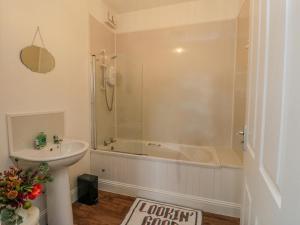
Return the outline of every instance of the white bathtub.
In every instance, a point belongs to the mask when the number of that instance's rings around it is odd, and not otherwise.
[[[114,143],[107,146],[99,146],[97,150],[91,150],[91,173],[99,177],[99,186],[101,190],[113,192],[121,194],[146,198],[189,207],[199,209],[210,212],[231,216],[239,217],[240,213],[242,174],[242,169],[238,167],[223,166],[221,162],[218,158],[219,152],[213,147],[207,147],[183,145],[119,139]]]
[[[150,142],[144,141],[131,140],[117,139],[116,142],[110,144],[106,146],[99,146],[98,149],[104,151],[137,155],[151,157],[155,157],[161,159],[170,160],[174,160],[178,162],[200,164],[198,165],[216,166],[220,166],[220,164],[216,151],[215,147],[210,147],[196,146],[167,143]]]

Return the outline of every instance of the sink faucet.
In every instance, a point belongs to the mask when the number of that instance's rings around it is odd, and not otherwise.
[[[58,137],[59,136],[55,135],[54,134],[53,139],[54,144],[61,144],[62,141],[63,143],[63,139]]]

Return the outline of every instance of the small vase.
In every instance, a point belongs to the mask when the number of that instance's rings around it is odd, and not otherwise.
[[[17,214],[22,217],[23,221],[24,222],[28,220],[29,214],[29,210],[30,209],[26,210],[22,208],[20,208],[16,210],[16,214]]]
[[[39,219],[39,209],[33,206],[33,207],[29,208],[31,209],[26,210],[22,208],[20,208],[16,210],[16,214],[17,214],[23,218],[23,222],[19,225],[38,225]],[[6,225],[6,224],[2,222],[2,224],[0,221],[0,225]]]
[[[27,220],[28,218],[28,214],[27,210],[23,209],[24,208],[20,208],[15,210],[15,214],[23,218],[22,219],[23,222]],[[6,222],[1,222],[0,220],[0,225],[11,225],[11,221],[10,223]],[[18,224],[20,224],[21,221],[20,220]],[[0,216],[1,218],[1,214]],[[23,224],[22,222],[21,224]]]
[[[37,207],[33,206],[30,209],[26,210],[25,210],[21,208],[18,214],[23,217],[23,223],[20,225],[38,225],[39,223],[40,211]]]

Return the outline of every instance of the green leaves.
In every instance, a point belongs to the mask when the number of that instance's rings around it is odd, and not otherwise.
[[[32,185],[23,185],[20,187],[20,191],[23,192],[30,192],[32,189]]]
[[[19,168],[13,167],[3,173],[0,173],[0,220],[2,223],[2,225],[18,225],[22,223],[23,219],[20,215],[17,214],[17,209],[23,207],[23,209],[29,209],[32,205],[31,200],[39,196],[42,189],[41,184],[44,184],[53,180],[50,173],[50,169],[48,163],[42,163],[36,168],[32,168],[25,171]],[[36,187],[39,187],[39,190],[35,190]],[[29,197],[33,196],[34,198]]]
[[[7,182],[5,181],[0,181],[0,187],[3,187],[7,185]]]
[[[3,225],[20,225],[23,221],[22,217],[18,215],[15,213],[15,209],[5,208],[1,210],[0,215],[1,223],[2,221]]]

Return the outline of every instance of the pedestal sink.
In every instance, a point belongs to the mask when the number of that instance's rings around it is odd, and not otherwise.
[[[48,225],[73,225],[73,220],[70,189],[68,173],[68,167],[79,161],[86,153],[88,149],[88,143],[76,140],[66,139],[59,144],[48,145],[41,150],[28,149],[16,151],[11,153],[11,157],[15,159],[22,168],[26,168],[37,165],[43,162],[47,162],[50,166],[54,181],[47,185],[47,203]]]

